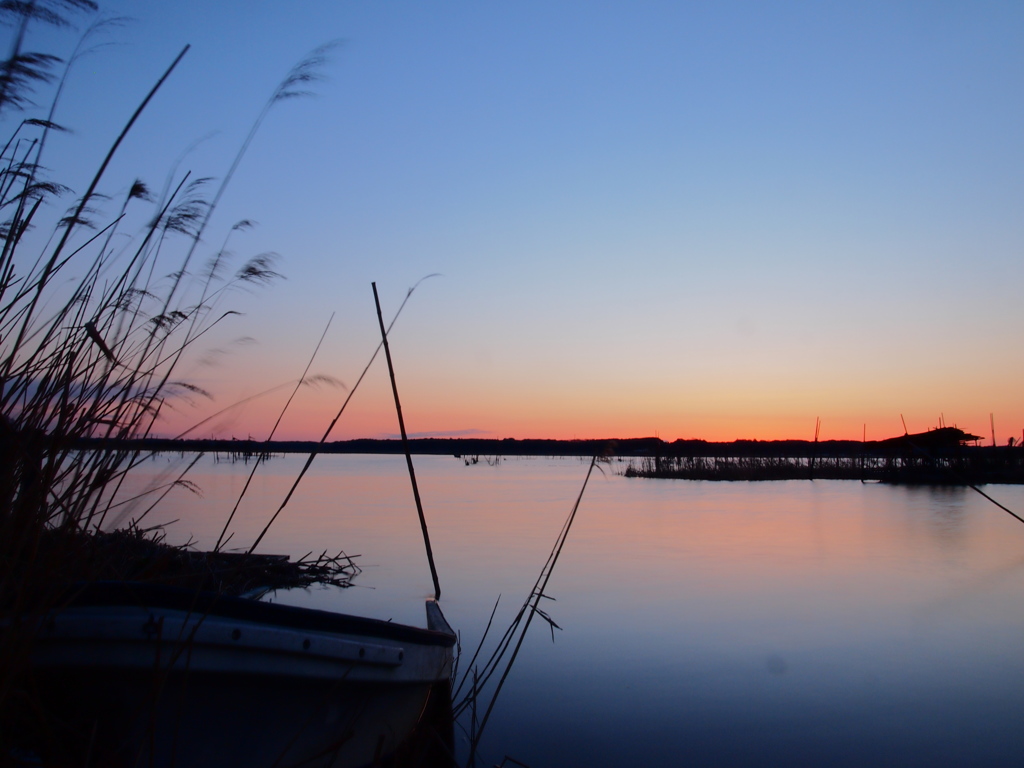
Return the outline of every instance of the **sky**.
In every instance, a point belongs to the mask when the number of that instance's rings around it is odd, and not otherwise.
[[[180,376],[214,395],[181,402],[156,428],[161,433],[265,439],[329,324],[311,370],[353,387],[380,339],[371,285],[375,281],[388,319],[417,285],[389,336],[407,429],[411,435],[535,438],[812,439],[819,418],[821,439],[879,439],[944,423],[990,438],[990,413],[999,443],[1024,431],[1023,377],[1024,285],[1024,5],[1014,2],[480,2],[383,3],[301,0],[107,1],[96,17],[75,16],[76,30],[31,29],[27,47],[66,56],[94,18],[133,17],[93,39],[107,43],[75,62],[55,119],[73,130],[52,138],[44,161],[56,179],[80,194],[127,118],[186,43],[192,47],[130,132],[99,187],[114,196],[140,177],[157,191],[184,173],[221,180],[274,88],[294,65],[323,43],[336,42],[309,97],[276,103],[261,124],[210,222],[197,258],[207,259],[228,239],[237,259],[274,251],[284,281],[224,300],[238,312],[187,359]],[[384,359],[379,357],[330,435],[332,439],[394,436],[398,427]],[[277,428],[278,439],[319,439],[341,406],[346,389],[304,386]],[[244,218],[259,223],[250,230],[230,232]]]

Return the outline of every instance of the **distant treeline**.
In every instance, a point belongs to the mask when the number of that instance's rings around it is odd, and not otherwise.
[[[623,457],[812,458],[873,456],[880,457],[915,450],[915,445],[932,453],[953,450],[988,450],[960,444],[956,434],[947,435],[943,429],[918,435],[909,435],[882,441],[861,441],[838,440],[816,442],[801,440],[711,442],[697,439],[667,442],[655,437],[594,439],[589,440],[449,438],[413,438],[408,441],[412,454],[466,456],[548,456],[569,457],[601,455]],[[376,454],[399,454],[405,452],[400,439],[358,439],[328,442],[320,446],[314,441],[265,441],[228,439],[187,439],[183,440],[149,438],[135,441],[107,441],[100,439],[80,440],[81,447],[101,447],[148,451],[270,454],[319,452],[324,453]]]
[[[412,454],[466,456],[546,456],[569,457],[603,455],[627,457],[664,456],[748,457],[795,457],[860,455],[862,450],[875,450],[882,442],[830,441],[816,443],[802,440],[763,441],[745,440],[723,443],[700,440],[677,440],[670,443],[654,437],[643,438],[575,440],[538,439],[416,438],[408,440]],[[358,439],[328,442],[320,446],[314,441],[265,441],[228,439],[170,439],[149,438],[135,441],[110,441],[99,439],[83,439],[80,446],[168,452],[244,453],[257,454],[308,453],[316,449],[321,453],[375,454],[402,454],[404,450],[400,439]]]
[[[596,454],[632,457],[655,455],[666,443],[656,438],[584,440],[444,438],[415,438],[408,441],[412,454],[466,456],[542,456],[589,457]],[[87,439],[79,441],[80,447],[167,452],[197,452],[235,454],[259,454],[308,453],[316,449],[319,453],[349,454],[404,454],[403,442],[398,439],[359,439],[328,442],[322,445],[314,441],[276,441],[266,442],[253,440],[219,439],[178,440],[149,438],[135,441],[106,441],[99,439]]]
[[[411,453],[425,455],[445,455],[468,458],[523,456],[582,457],[601,455],[631,459],[625,471],[626,476],[714,480],[852,479],[921,483],[1024,483],[1024,450],[1019,446],[978,446],[976,437],[949,427],[878,441],[739,440],[725,443],[700,440],[662,441],[657,437],[587,440],[449,438],[417,438],[408,440]],[[82,448],[164,452],[204,452],[241,458],[288,453],[403,454],[403,443],[397,439],[360,439],[329,442],[322,445],[312,441],[182,440],[151,438],[133,441],[80,440]]]

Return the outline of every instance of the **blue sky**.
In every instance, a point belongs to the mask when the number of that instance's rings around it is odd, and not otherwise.
[[[78,192],[127,115],[185,43],[193,47],[134,130],[107,177],[105,192],[117,192],[138,175],[159,189],[173,167],[221,177],[267,97],[291,66],[319,44],[339,39],[315,98],[280,103],[268,116],[226,195],[207,238],[212,253],[232,223],[246,217],[260,226],[232,241],[239,254],[278,251],[286,281],[259,295],[237,298],[247,317],[229,333],[255,337],[218,368],[192,367],[189,375],[217,394],[217,407],[300,373],[331,312],[337,314],[316,369],[353,383],[378,339],[369,282],[377,281],[387,313],[426,274],[393,336],[409,430],[523,437],[811,437],[818,416],[825,437],[884,437],[901,431],[901,412],[913,431],[947,419],[987,436],[988,414],[994,412],[1001,442],[1024,427],[1019,394],[1024,180],[1023,6],[1016,3],[361,3],[226,1],[202,3],[108,2],[102,13],[136,17],[75,68],[58,120],[75,129],[52,144],[51,167]],[[377,367],[336,436],[388,435],[396,430],[383,369]],[[320,392],[301,402],[284,427],[289,436],[314,435],[336,407],[337,392]],[[220,435],[261,434],[278,404],[272,399],[216,423]],[[70,51],[74,35],[40,31],[30,42]],[[180,419],[201,419],[204,406]]]

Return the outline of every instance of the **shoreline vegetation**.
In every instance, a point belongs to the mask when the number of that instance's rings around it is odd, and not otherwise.
[[[622,474],[629,477],[735,481],[756,481],[802,479],[844,479],[869,481],[957,485],[996,483],[1024,484],[1024,449],[1021,445],[979,446],[977,437],[949,427],[877,441],[830,440],[824,441],[797,440],[712,442],[701,440],[664,441],[655,437],[616,439],[559,440],[555,439],[409,438],[409,452],[419,455],[445,455],[465,459],[467,464],[477,464],[483,456],[488,464],[496,464],[498,458],[551,456],[589,458],[599,454],[618,458],[628,463]],[[265,441],[226,439],[194,439],[184,440],[149,438],[137,440],[111,441],[84,438],[78,446],[87,449],[161,453],[210,453],[240,461],[291,453],[354,454],[403,454],[405,449],[400,439],[350,439],[319,444],[314,441]]]
[[[9,133],[0,155],[0,573],[0,755],[3,764],[106,765],[111,761],[96,748],[97,712],[80,707],[67,718],[59,713],[61,694],[42,686],[35,662],[40,631],[90,585],[105,581],[156,584],[220,596],[246,595],[267,588],[329,584],[346,587],[360,568],[347,554],[312,553],[299,557],[224,550],[230,530],[210,553],[167,543],[162,526],[143,527],[142,519],[173,487],[191,487],[184,474],[144,501],[148,508],[127,520],[125,482],[147,456],[108,445],[145,438],[172,403],[209,394],[181,377],[182,369],[200,355],[214,328],[228,329],[239,312],[229,307],[236,295],[277,281],[275,253],[233,256],[234,235],[254,226],[246,219],[227,225],[213,215],[264,118],[277,104],[305,94],[325,62],[327,47],[319,48],[292,68],[271,94],[220,179],[173,167],[161,193],[137,177],[115,177],[111,160],[190,48],[186,45],[147,92],[136,95],[83,192],[62,184],[63,170],[48,161],[48,138],[70,130],[59,109],[62,93],[80,59],[110,43],[106,38],[123,20],[102,18],[94,0],[38,0],[9,4],[1,21],[13,35],[10,55],[0,62],[0,114]],[[36,27],[71,27],[92,20],[67,58],[32,50]],[[152,683],[157,692],[170,672],[156,665]],[[100,441],[102,450],[82,450],[83,442]]]

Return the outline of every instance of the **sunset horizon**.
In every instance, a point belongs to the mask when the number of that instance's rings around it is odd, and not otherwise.
[[[1022,193],[1024,110],[1019,99],[1024,54],[1015,42],[1024,14],[1010,6],[949,6],[941,13],[914,7],[770,7],[740,2],[701,9],[663,4],[640,8],[536,4],[527,9],[405,6],[394,15],[377,7],[313,2],[296,14],[262,0],[254,9],[231,0],[197,12],[192,4],[102,3],[104,14],[137,16],[70,70],[55,120],[73,130],[48,137],[48,161],[79,194],[127,115],[187,43],[190,48],[125,139],[96,191],[116,199],[139,178],[155,193],[191,173],[198,202],[227,175],[239,146],[246,147],[188,267],[198,277],[222,247],[224,274],[262,253],[274,283],[218,297],[216,311],[231,313],[189,347],[175,378],[183,384],[153,427],[162,435],[268,437],[303,370],[319,378],[296,393],[274,437],[319,440],[380,342],[371,284],[377,283],[384,318],[397,318],[389,337],[408,431],[556,439],[657,435],[666,440],[812,439],[820,418],[820,439],[880,439],[902,434],[955,423],[991,442],[990,413],[999,445],[1023,433],[1021,333],[1024,329]],[[332,432],[332,440],[393,434],[397,426],[382,354],[373,365]],[[314,54],[302,95],[275,102],[248,140],[262,106],[291,69]],[[129,207],[113,245],[126,254],[152,216],[141,199]],[[69,57],[79,30],[31,28],[28,44]],[[156,266],[154,287],[168,284],[174,264]],[[165,249],[182,248],[181,234],[170,232]],[[38,214],[58,218],[61,207],[50,205]]]

